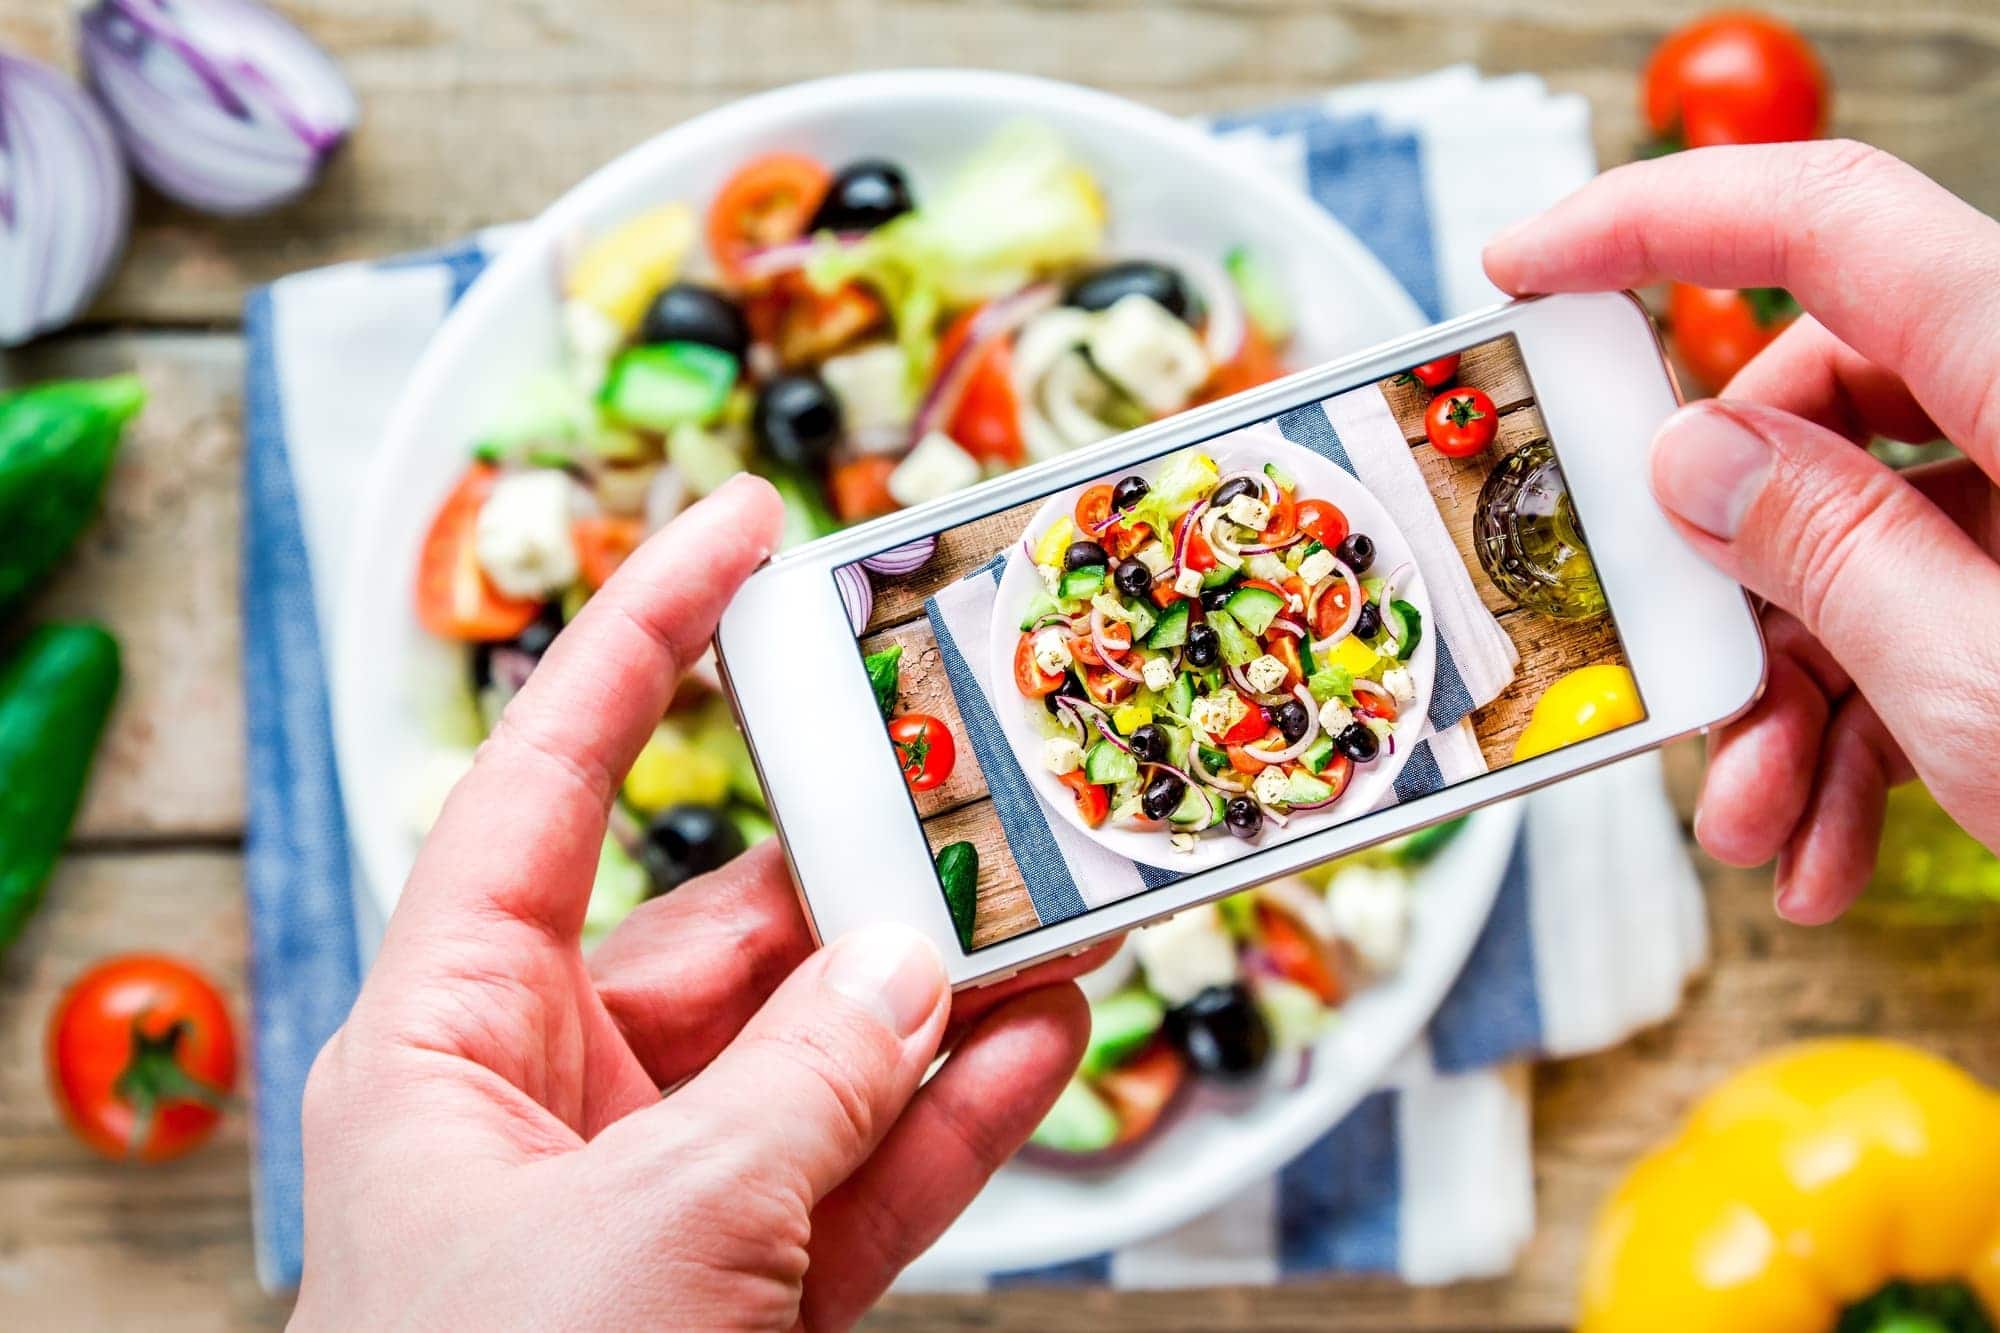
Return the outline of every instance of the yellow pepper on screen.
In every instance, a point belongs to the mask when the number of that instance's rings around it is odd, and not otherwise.
[[[1568,672],[1551,683],[1534,706],[1528,723],[1518,739],[1512,756],[1517,761],[1552,751],[1641,720],[1644,715],[1633,676],[1624,665],[1595,664]]]
[[[1579,1333],[1834,1333],[1835,1328],[1940,1333],[1991,1327],[1973,1306],[2000,1313],[2000,1097],[1942,1058],[1888,1041],[1843,1039],[1807,1043],[1781,1051],[1726,1080],[1698,1104],[1677,1138],[1642,1161],[1620,1185],[1595,1223],[1586,1254]]]

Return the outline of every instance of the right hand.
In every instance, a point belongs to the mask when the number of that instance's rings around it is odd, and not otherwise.
[[[1653,443],[1652,486],[1681,531],[1707,558],[1768,601],[1763,623],[1772,658],[1767,689],[1755,708],[1717,735],[1695,826],[1699,841],[1721,861],[1749,867],[1777,856],[1777,909],[1790,920],[1814,924],[1835,918],[1862,893],[1874,864],[1889,786],[1918,776],[1959,824],[1991,848],[2000,849],[2000,492],[2000,313],[2000,226],[1897,159],[1858,143],[1831,142],[1694,151],[1610,171],[1545,214],[1496,238],[1485,253],[1489,276],[1512,294],[1622,289],[1666,278],[1713,287],[1787,287],[1808,312],[1731,382],[1721,399],[1689,405],[1667,422]],[[1968,457],[1897,475],[1859,447],[1875,434],[1919,442],[1949,436]]]

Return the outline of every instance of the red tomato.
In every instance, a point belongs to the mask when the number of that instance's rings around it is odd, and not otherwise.
[[[1298,520],[1297,507],[1291,492],[1278,487],[1278,499],[1272,507],[1270,517],[1260,536],[1261,544],[1273,544],[1285,541],[1298,531]]]
[[[1282,377],[1285,371],[1275,347],[1251,325],[1246,328],[1243,342],[1234,358],[1216,368],[1200,400],[1205,403],[1250,389]]]
[[[86,1145],[107,1157],[162,1161],[187,1153],[211,1135],[236,1081],[236,1038],[227,1007],[216,987],[186,964],[156,955],[131,955],[101,961],[74,981],[51,1017],[46,1050],[53,1093],[69,1127]]]
[[[1784,289],[1766,288],[1744,290],[1710,289],[1676,282],[1669,289],[1667,322],[1680,358],[1694,379],[1711,393],[1718,392],[1801,313],[1798,305]]]
[[[1014,659],[1014,674],[1017,687],[1024,696],[1041,697],[1052,693],[1060,687],[1065,677],[1063,673],[1044,674],[1034,660],[1032,646],[1032,636],[1024,633],[1018,641]]]
[[[1133,1142],[1151,1132],[1184,1083],[1185,1065],[1177,1051],[1163,1043],[1155,1043],[1133,1059],[1098,1076],[1092,1083],[1118,1116],[1119,1130],[1114,1146]]]
[[[1176,601],[1188,599],[1174,587],[1174,581],[1172,575],[1164,575],[1154,581],[1151,595],[1156,605],[1164,609]]]
[[[1451,354],[1412,368],[1394,377],[1396,381],[1404,383],[1418,383],[1430,389],[1435,390],[1449,384],[1456,375],[1460,364],[1460,354]]]
[[[1086,665],[1083,669],[1083,679],[1086,691],[1095,701],[1106,704],[1113,704],[1121,701],[1137,691],[1137,683],[1106,669]]]
[[[1642,95],[1644,113],[1651,132],[1674,145],[1695,148],[1715,145],[1788,142],[1819,137],[1827,122],[1828,78],[1810,44],[1793,28],[1771,15],[1741,11],[1710,14],[1671,33],[1654,51],[1644,73]]]
[[[491,464],[476,464],[469,468],[433,518],[420,555],[416,591],[417,614],[424,627],[438,636],[464,641],[500,641],[515,637],[533,621],[541,608],[537,601],[507,597],[494,588],[477,563],[473,537],[478,514],[499,479],[499,470]]]
[[[1129,626],[1119,622],[1106,622],[1104,639],[1114,658],[1122,659],[1131,648],[1131,631]],[[1106,663],[1097,649],[1094,641],[1090,635],[1077,635],[1071,642],[1071,651],[1075,659],[1090,667],[1103,667]]]
[[[1224,748],[1231,766],[1236,772],[1252,777],[1262,772],[1269,764],[1252,756],[1243,745],[1229,745]]]
[[[1284,689],[1288,690],[1305,680],[1305,674],[1297,638],[1287,634],[1279,633],[1268,636],[1266,646],[1269,653],[1284,665],[1287,673]]]
[[[1219,738],[1226,745],[1241,745],[1260,738],[1269,729],[1269,719],[1264,709],[1256,702],[1245,699],[1249,712]]]
[[[831,178],[822,164],[801,155],[781,152],[753,158],[723,184],[707,215],[706,236],[709,252],[726,277],[740,282],[742,261],[753,251],[801,238],[824,195]]]
[[[1379,718],[1391,722],[1395,721],[1400,713],[1394,699],[1385,693],[1369,692],[1356,692],[1356,701],[1354,711],[1358,716]]]
[[[1333,579],[1326,585],[1313,609],[1311,629],[1316,640],[1328,638],[1345,623],[1353,605],[1351,587],[1345,579]]]
[[[599,514],[577,519],[573,526],[573,537],[577,550],[582,578],[590,590],[600,589],[646,536],[644,523],[636,517]]]
[[[1297,527],[1331,551],[1338,547],[1349,533],[1349,524],[1344,512],[1330,502],[1317,499],[1308,499],[1297,506]]]
[[[1088,827],[1097,827],[1103,823],[1109,812],[1109,799],[1104,787],[1090,782],[1081,769],[1076,769],[1060,776],[1059,781],[1071,790],[1075,797],[1079,813]]]
[[[1123,522],[1109,529],[1101,539],[1111,555],[1120,560],[1128,559],[1152,538],[1152,529],[1144,522]]]
[[[1204,574],[1217,567],[1216,557],[1209,542],[1196,526],[1189,529],[1183,560],[1185,567]]]
[[[1079,539],[1096,539],[1098,529],[1107,522],[1112,511],[1113,488],[1107,484],[1101,484],[1089,488],[1080,496],[1074,508],[1073,518],[1079,530]]]
[[[758,337],[774,344],[781,362],[788,366],[816,362],[845,348],[881,323],[886,313],[880,301],[865,288],[852,282],[825,294],[815,290],[799,276],[781,281],[775,293],[775,314],[767,303],[751,324]]]
[[[1479,389],[1460,388],[1438,395],[1425,413],[1426,434],[1431,443],[1440,453],[1453,458],[1471,457],[1485,450],[1497,435],[1498,415],[1491,398]]]
[[[1334,795],[1330,799],[1337,799],[1344,791],[1351,779],[1354,769],[1353,761],[1344,755],[1335,752],[1327,767],[1314,776],[1332,787]]]
[[[1012,384],[1011,346],[1006,338],[994,338],[982,352],[965,385],[958,405],[946,426],[946,433],[974,457],[1013,466],[1023,459],[1025,451],[1020,429],[1020,415]],[[948,328],[938,347],[937,365],[948,364],[963,344],[979,311],[975,309],[963,313]]]
[[[904,778],[912,791],[933,790],[947,779],[955,766],[956,752],[954,739],[947,725],[937,717],[911,712],[894,718],[888,728]]]
[[[1346,996],[1346,988],[1334,969],[1331,952],[1310,936],[1294,921],[1267,901],[1260,900],[1256,907],[1262,947],[1281,975],[1312,992],[1326,1005],[1339,1005]]]
[[[865,455],[834,466],[828,474],[829,500],[836,516],[844,523],[856,523],[893,512],[901,507],[888,490],[888,477],[895,469],[896,459],[881,455]]]

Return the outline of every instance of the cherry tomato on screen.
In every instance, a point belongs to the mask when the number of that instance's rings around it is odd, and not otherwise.
[[[1297,526],[1330,551],[1338,547],[1349,533],[1349,524],[1344,512],[1330,502],[1317,499],[1309,499],[1299,504],[1297,510]]]
[[[1673,32],[1654,50],[1643,76],[1642,103],[1647,125],[1666,147],[1698,148],[1717,145],[1791,142],[1819,137],[1827,121],[1828,80],[1812,46],[1792,27],[1771,15],[1740,11],[1706,15]]]
[[[1458,388],[1439,395],[1425,412],[1426,437],[1439,452],[1449,457],[1462,458],[1474,456],[1486,449],[1497,435],[1498,415],[1491,398],[1479,389]]]
[[[1313,608],[1310,627],[1316,640],[1329,638],[1345,624],[1353,605],[1352,586],[1344,579],[1334,579],[1327,584]]]
[[[1033,654],[1033,636],[1023,633],[1017,644],[1014,660],[1014,676],[1017,687],[1024,696],[1041,697],[1052,693],[1061,686],[1065,677],[1063,673],[1043,673],[1035,661]]]
[[[1460,364],[1460,354],[1451,354],[1416,366],[1394,377],[1400,383],[1418,383],[1434,391],[1449,384],[1456,375]]]
[[[1081,769],[1076,769],[1060,776],[1059,781],[1073,793],[1079,813],[1088,827],[1097,827],[1103,823],[1109,812],[1109,799],[1104,787],[1089,781]]]
[[[912,713],[898,716],[891,721],[888,728],[904,778],[912,791],[926,791],[938,787],[949,777],[955,765],[956,753],[955,741],[947,725],[935,716]]]

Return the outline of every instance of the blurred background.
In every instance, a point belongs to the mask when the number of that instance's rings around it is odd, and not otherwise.
[[[1700,5],[1471,0],[1368,5],[1299,0],[1092,3],[1087,0],[776,0],[513,2],[490,0],[343,0],[279,6],[337,60],[362,103],[362,126],[310,193],[279,210],[240,220],[202,216],[139,187],[126,259],[76,324],[0,356],[0,384],[137,370],[151,400],[129,432],[98,521],[33,605],[38,615],[99,619],[123,643],[125,680],[67,851],[36,917],[0,958],[0,1327],[64,1327],[76,1291],[117,1291],[103,1308],[143,1313],[152,1329],[279,1326],[289,1305],[261,1291],[251,1255],[248,1122],[232,1113],[202,1151],[145,1172],[88,1154],[65,1130],[47,1094],[43,1047],[50,1011],[74,976],[101,957],[143,947],[183,956],[214,977],[238,1016],[244,1011],[244,717],[238,601],[244,298],[249,288],[298,269],[443,245],[486,225],[530,217],[592,168],[667,125],[754,91],[831,73],[897,66],[972,64],[1093,84],[1175,113],[1223,113],[1468,61],[1488,75],[1525,71],[1588,100],[1600,163],[1628,161],[1644,147],[1638,75],[1659,39]],[[1383,1278],[1168,1294],[1067,1288],[891,1297],[873,1328],[1556,1329],[1570,1322],[1584,1237],[1599,1200],[1640,1153],[1669,1132],[1698,1092],[1769,1046],[1818,1033],[1871,1033],[1921,1043],[1990,1080],[2000,1076],[2000,916],[1982,908],[1991,862],[1948,850],[1919,797],[1902,800],[1881,884],[1861,912],[1811,933],[1772,916],[1769,869],[1737,871],[1697,857],[1711,917],[1713,960],[1673,1019],[1612,1051],[1532,1071],[1537,1233],[1511,1277],[1418,1292]],[[1983,210],[2000,213],[2000,10],[1987,0],[1881,5],[1859,0],[1776,6],[1815,44],[1835,88],[1831,129],[1902,156]],[[0,48],[75,71],[74,15],[55,0],[0,0]],[[1698,742],[1668,755],[1677,808],[1687,816],[1703,762]]]

